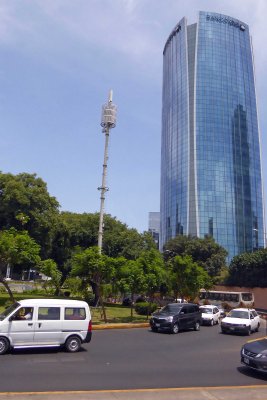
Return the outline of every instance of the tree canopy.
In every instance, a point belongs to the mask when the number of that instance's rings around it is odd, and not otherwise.
[[[234,257],[231,262],[229,268],[229,275],[227,281],[228,284],[238,286],[257,287],[267,287],[267,249],[263,249],[250,253],[244,253],[240,255]]]
[[[174,258],[170,259],[168,263],[168,267],[170,275],[169,276],[171,287],[173,289],[176,299],[179,294],[183,299],[188,298],[193,301],[197,296],[201,288],[209,288],[213,285],[211,279],[205,269],[194,262],[190,256],[175,256]]]
[[[166,261],[167,261],[177,255],[184,256],[191,256],[192,260],[205,269],[212,278],[218,275],[223,267],[226,265],[226,261],[227,251],[223,247],[216,243],[214,239],[210,237],[200,238],[189,236],[179,235],[169,241],[168,241],[164,247],[164,257]]]
[[[13,301],[13,296],[5,279],[6,270],[8,266],[20,265],[22,266],[26,263],[30,267],[34,267],[40,262],[40,258],[39,254],[40,250],[40,246],[30,237],[26,231],[17,231],[13,228],[8,230],[0,231],[0,282],[4,285]]]
[[[17,175],[0,173],[0,223],[1,229],[8,229],[12,227],[18,230],[28,231],[30,236],[41,246],[41,256],[47,259],[50,249],[51,239],[53,234],[53,230],[59,211],[59,204],[55,197],[50,196],[47,190],[47,186],[45,182],[35,174],[21,173]]]

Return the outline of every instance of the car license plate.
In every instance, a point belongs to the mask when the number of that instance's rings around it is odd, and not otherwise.
[[[245,357],[243,359],[245,364],[249,365],[249,359]]]
[[[157,323],[155,325],[157,328],[161,326],[159,325],[161,324]]]
[[[230,327],[230,330],[234,330],[235,328],[234,327]]]

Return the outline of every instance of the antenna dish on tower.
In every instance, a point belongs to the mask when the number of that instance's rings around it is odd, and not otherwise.
[[[101,126],[105,128],[114,128],[116,125],[117,107],[116,105],[112,103],[113,92],[111,89],[109,93],[109,98],[108,103],[102,106]]]

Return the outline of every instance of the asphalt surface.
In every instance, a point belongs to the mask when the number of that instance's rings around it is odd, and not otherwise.
[[[222,335],[218,326],[210,327],[203,326],[199,332],[192,331],[182,332],[177,335],[173,335],[166,333],[152,333],[148,328],[94,331],[91,343],[84,345],[82,351],[73,354],[67,353],[63,350],[57,349],[14,350],[11,354],[1,355],[0,372],[0,392],[29,392],[114,390],[147,389],[242,386],[252,385],[258,387],[262,385],[267,385],[267,376],[258,374],[241,366],[239,353],[242,345],[248,340],[247,336],[229,335]],[[258,333],[253,334],[249,340],[266,335],[266,321]]]

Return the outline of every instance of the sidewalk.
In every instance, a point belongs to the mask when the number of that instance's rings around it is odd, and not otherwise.
[[[28,400],[84,400],[208,400],[248,400],[267,399],[267,385],[263,385],[261,386],[222,387],[206,388],[207,387],[188,388],[177,388],[155,389],[122,390],[100,391],[80,391],[58,392],[46,392],[40,393],[36,392],[14,393],[16,392],[0,393],[0,400],[5,399]]]
[[[96,330],[115,329],[120,329],[139,328],[149,328],[150,326],[149,322],[142,322],[140,323],[108,323],[104,324],[104,323],[96,325],[93,324],[92,327],[92,331]],[[267,336],[267,315],[262,316],[261,314],[261,318],[264,325],[265,323],[265,331],[263,335],[263,336]]]
[[[147,328],[150,326],[148,322],[143,322],[141,323],[110,323],[95,325],[93,323],[92,327],[92,331],[96,330],[115,329],[120,329],[139,328]]]

